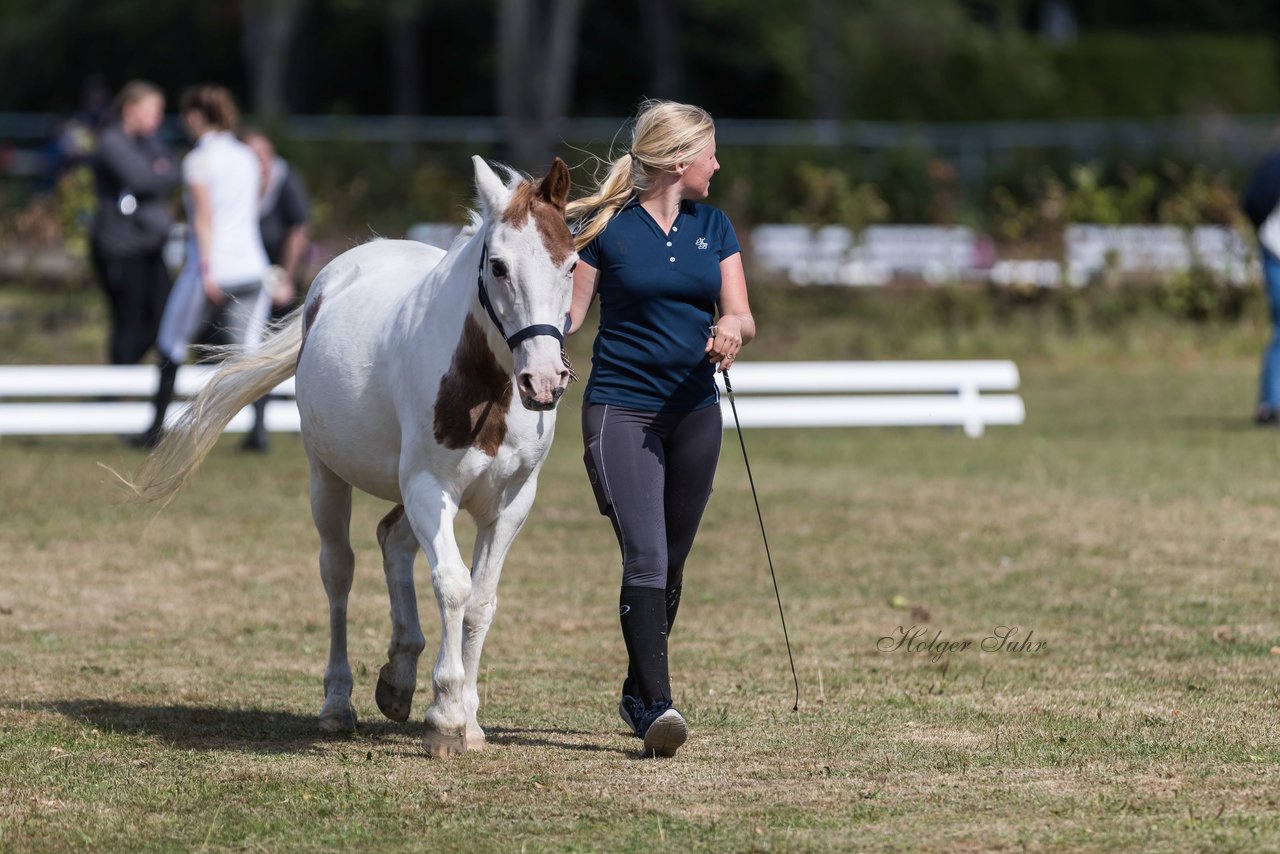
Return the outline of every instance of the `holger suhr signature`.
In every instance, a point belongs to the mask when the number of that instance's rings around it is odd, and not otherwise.
[[[906,652],[928,655],[931,661],[936,662],[949,653],[958,653],[976,649],[983,652],[1036,653],[1046,649],[1048,641],[1033,641],[1034,631],[1029,629],[1024,632],[1019,626],[996,626],[989,635],[980,640],[944,638],[942,629],[931,629],[927,626],[913,626],[908,627],[898,626],[892,634],[880,638],[877,642],[877,649],[882,652]]]

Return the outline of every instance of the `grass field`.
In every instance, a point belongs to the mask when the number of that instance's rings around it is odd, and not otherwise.
[[[1280,501],[1280,435],[1247,424],[1256,364],[1228,348],[1212,358],[1181,344],[1144,357],[1116,358],[1111,343],[1020,361],[1029,422],[973,441],[952,430],[751,431],[747,437],[792,631],[802,690],[801,711],[792,713],[790,676],[740,453],[728,431],[714,495],[691,559],[672,651],[676,699],[691,721],[692,739],[674,761],[640,760],[614,709],[625,658],[616,620],[618,549],[581,472],[577,389],[561,407],[561,429],[531,519],[507,564],[480,682],[489,749],[441,763],[420,754],[418,725],[380,719],[371,696],[390,628],[374,528],[385,507],[358,499],[354,527],[358,569],[350,614],[359,734],[325,739],[317,730],[328,617],[305,495],[306,470],[296,437],[278,437],[270,457],[244,458],[227,439],[178,502],[162,514],[119,506],[98,461],[132,469],[142,458],[109,439],[10,439],[0,446],[0,850],[169,849],[682,850],[1280,850]],[[912,625],[973,646],[943,655],[880,648]],[[977,647],[1000,626],[1016,626],[1041,649],[985,651]],[[420,598],[429,628],[435,611],[420,561]]]

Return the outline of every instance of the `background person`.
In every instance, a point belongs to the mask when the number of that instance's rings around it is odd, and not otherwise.
[[[177,367],[185,361],[191,342],[253,345],[261,338],[271,302],[264,284],[268,264],[259,229],[260,165],[255,153],[233,135],[239,114],[229,92],[221,86],[203,85],[186,90],[179,102],[183,124],[194,146],[181,163],[184,197],[189,223],[186,261],[164,310],[158,346],[162,356],[153,425],[142,435],[142,444],[155,445],[162,433],[165,415],[172,398]]]
[[[306,254],[309,247],[310,206],[307,193],[300,177],[283,158],[279,157],[271,140],[259,129],[244,129],[240,139],[253,150],[260,163],[262,181],[259,224],[262,240],[271,269],[268,282],[272,303],[270,318],[272,322],[280,320],[301,303]],[[265,425],[265,411],[268,398],[264,397],[255,403],[255,424],[242,445],[245,450],[265,451],[269,447]]]
[[[1262,356],[1257,407],[1255,411],[1255,422],[1261,425],[1280,423],[1280,214],[1280,149],[1276,149],[1262,162],[1253,175],[1242,196],[1242,207],[1257,230],[1263,276],[1263,283],[1268,299],[1272,329],[1272,337]]]
[[[116,100],[118,116],[101,130],[92,160],[97,202],[90,238],[91,258],[110,310],[110,329],[107,352],[110,364],[136,364],[155,343],[164,306],[173,283],[161,254],[172,223],[170,200],[180,181],[176,163],[157,136],[164,114],[164,96],[160,89],[147,81],[132,81],[122,88]]]
[[[672,706],[667,653],[669,635],[681,598],[684,565],[711,491],[721,443],[722,423],[714,372],[730,367],[739,349],[754,337],[741,256],[733,227],[723,212],[697,202],[708,195],[711,178],[718,169],[712,118],[699,107],[670,102],[646,101],[636,118],[630,150],[612,162],[607,177],[592,194],[569,205],[568,214],[577,221],[580,259],[575,271],[569,333],[578,331],[597,292],[601,300],[600,321],[583,407],[584,460],[600,511],[611,518],[624,561],[619,612],[629,663],[618,710],[644,744],[646,754],[672,755],[687,737],[687,723]]]

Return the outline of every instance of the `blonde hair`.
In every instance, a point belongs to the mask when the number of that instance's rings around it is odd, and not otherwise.
[[[696,158],[713,139],[715,130],[712,118],[706,111],[696,106],[669,101],[648,100],[643,102],[635,118],[628,150],[610,162],[607,174],[591,194],[569,203],[566,213],[569,220],[576,222],[575,247],[580,250],[599,234],[635,192],[644,190],[654,178]]]
[[[139,79],[128,82],[117,95],[115,101],[115,106],[118,112],[122,112],[126,108],[148,97],[157,96],[163,99],[163,91],[156,85],[148,81]]]

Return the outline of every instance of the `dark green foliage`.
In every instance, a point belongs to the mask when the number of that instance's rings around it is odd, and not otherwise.
[[[1081,36],[1065,46],[1046,43],[1034,33],[1031,4],[917,0],[868,0],[857,4],[835,2],[834,72],[845,117],[852,119],[930,121],[1198,114],[1209,111],[1263,115],[1280,109],[1280,66],[1272,38],[1280,12],[1262,0],[1226,4],[1207,0],[1148,0],[1138,3],[1083,3]],[[704,105],[719,117],[806,118],[814,114],[813,31],[809,5],[749,0],[700,0],[679,5],[679,39],[684,61],[681,92],[654,93],[649,49],[641,34],[642,3],[586,0],[571,112],[576,115],[625,115],[646,95],[672,95]],[[203,80],[223,81],[247,103],[240,3],[172,0],[0,0],[0,110],[71,111],[79,105],[83,83],[98,74],[112,91],[134,76],[154,79],[174,98],[184,86]],[[291,59],[286,98],[291,112],[381,114],[391,109],[385,0],[311,0],[304,9]],[[437,115],[491,115],[497,111],[496,2],[435,1],[423,4],[421,70],[426,113]]]

